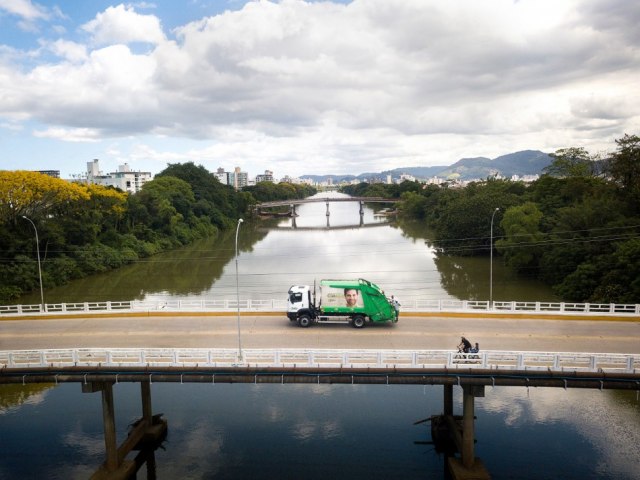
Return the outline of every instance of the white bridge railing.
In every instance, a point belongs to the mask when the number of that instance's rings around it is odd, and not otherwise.
[[[216,312],[235,312],[239,309],[244,312],[263,312],[286,311],[286,300],[241,300],[239,304],[236,300],[221,299],[217,300],[118,301],[88,302],[21,305],[10,305],[0,306],[0,316],[67,313],[150,312],[170,311],[175,312],[205,311]],[[494,301],[492,304],[488,301],[452,300],[431,300],[419,299],[402,300],[401,312],[413,313],[422,312],[442,312],[475,313],[481,312],[496,313],[517,313],[579,315],[591,315],[640,316],[640,304],[545,302]]]
[[[563,353],[487,351],[473,354],[462,354],[450,351],[436,350],[429,351],[397,350],[261,349],[246,349],[242,351],[243,360],[238,362],[238,349],[188,349],[79,348],[73,349],[25,350],[0,351],[0,367],[5,372],[15,369],[79,367],[101,367],[106,369],[116,367],[238,367],[307,368],[342,368],[425,369],[480,369],[559,372],[640,373],[640,355],[591,353]]]

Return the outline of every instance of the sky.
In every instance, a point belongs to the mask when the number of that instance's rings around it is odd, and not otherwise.
[[[553,152],[560,148],[583,147],[593,154],[615,151],[615,140],[640,131],[640,2],[625,0],[375,0],[331,1],[163,0],[122,3],[99,0],[0,0],[0,169],[59,170],[64,179],[86,174],[87,163],[97,158],[104,173],[113,172],[126,162],[132,170],[159,173],[169,164],[193,162],[210,170],[242,168],[251,177],[270,169],[276,178],[309,174],[355,174],[418,166],[449,165],[462,158],[483,156],[491,158],[526,149]]]

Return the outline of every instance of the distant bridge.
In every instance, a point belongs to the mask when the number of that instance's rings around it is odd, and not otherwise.
[[[363,207],[365,203],[385,203],[394,204],[400,202],[400,199],[395,198],[375,197],[312,197],[314,198],[296,199],[284,200],[268,202],[263,202],[255,205],[254,207],[258,214],[261,214],[263,209],[279,207],[290,207],[289,215],[296,217],[296,206],[298,205],[312,203],[326,203],[327,208],[326,215],[330,216],[329,208],[329,204],[333,202],[359,202],[360,206],[360,215],[364,213]]]

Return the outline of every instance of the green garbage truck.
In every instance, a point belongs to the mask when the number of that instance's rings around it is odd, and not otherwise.
[[[386,296],[383,290],[371,282],[363,279],[353,280],[321,280],[319,286],[319,294],[308,285],[294,285],[289,288],[287,303],[287,317],[292,321],[305,328],[317,323],[340,323],[347,322],[356,328],[362,328],[368,323],[397,322],[399,306],[393,299]]]

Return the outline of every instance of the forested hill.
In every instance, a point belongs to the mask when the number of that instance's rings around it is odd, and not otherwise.
[[[399,179],[402,175],[410,175],[420,180],[436,177],[444,179],[474,180],[486,179],[487,177],[500,176],[504,178],[510,178],[514,175],[522,177],[528,175],[540,175],[547,166],[551,163],[552,159],[549,154],[536,150],[525,150],[501,156],[491,159],[485,157],[463,158],[451,165],[422,167],[418,166],[398,168],[379,172],[369,172],[356,175],[303,175],[302,178],[310,179],[318,183],[326,182],[330,177],[334,183],[349,182],[354,180],[367,181],[373,180],[386,181],[388,175],[395,180]]]

